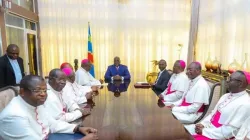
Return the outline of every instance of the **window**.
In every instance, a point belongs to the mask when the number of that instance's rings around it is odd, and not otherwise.
[[[12,3],[14,3],[30,11],[34,12],[34,1],[32,0],[12,0]]]
[[[7,14],[5,14],[5,23],[8,25],[14,26],[22,28],[24,27],[23,19],[22,18],[18,18],[18,17]]]
[[[21,6],[30,11],[33,11],[34,13],[34,7],[33,0],[19,0],[20,2],[20,6]]]

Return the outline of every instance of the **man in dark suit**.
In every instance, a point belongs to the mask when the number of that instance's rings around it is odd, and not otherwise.
[[[165,60],[161,59],[163,60],[160,60],[158,64],[159,66],[160,71],[156,80],[155,83],[150,83],[152,87],[152,89],[157,95],[161,93],[167,88],[168,82],[171,76],[167,70],[166,69],[167,64]]]
[[[20,83],[21,80],[24,75],[24,72],[23,59],[19,57],[19,48],[18,46],[14,44],[10,44],[7,48],[6,53],[4,56],[0,57],[0,88],[5,87],[10,85],[14,86]]]
[[[114,60],[114,64],[109,66],[106,72],[104,77],[106,81],[107,80],[129,80],[130,78],[130,74],[128,70],[127,66],[120,64],[120,59],[119,57],[115,57]]]

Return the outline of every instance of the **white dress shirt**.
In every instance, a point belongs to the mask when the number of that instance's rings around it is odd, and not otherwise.
[[[77,84],[76,82],[72,83],[67,81],[66,84],[66,85],[63,90],[63,95],[68,97],[72,99],[78,104],[86,103],[87,102],[87,98],[85,97],[86,93],[92,91],[91,86],[82,86]]]
[[[244,92],[234,93],[235,94],[230,93],[223,95],[220,99],[216,105],[214,109],[205,119],[200,122],[203,126],[204,124],[204,128],[202,131],[202,135],[207,137],[211,139],[218,139],[222,140],[223,139],[229,139],[235,136],[243,123],[250,115],[250,98],[247,92],[243,91]],[[212,119],[214,115],[218,110],[221,114],[218,123],[223,125],[219,127],[215,127],[211,122]],[[185,126],[189,132],[193,135],[195,135],[195,125],[189,125]]]
[[[0,139],[9,140],[43,140],[47,138],[49,133],[74,133],[73,131],[76,126],[75,124],[69,124],[69,123],[53,119],[46,111],[43,105],[36,107],[34,107],[27,103],[19,96],[17,96],[12,99],[12,100],[0,114]]]
[[[62,92],[58,92],[53,89],[48,83],[47,86],[48,91],[47,92],[48,96],[44,105],[46,109],[51,116],[57,120],[63,120],[61,121],[71,122],[83,116],[82,115],[82,114],[80,110],[79,111],[79,106],[75,103],[71,97],[66,96],[66,94]]]
[[[171,103],[174,102],[175,102],[181,99],[185,90],[187,89],[189,80],[185,72],[180,72],[182,73],[176,74],[174,73],[171,77],[169,81],[167,89],[160,94],[164,97],[164,102],[166,105]],[[171,92],[170,94],[166,94],[169,92]]]
[[[172,108],[172,112],[175,116],[179,120],[184,123],[191,123],[198,119],[202,114],[202,112],[198,112],[199,109],[204,105],[208,105],[209,103],[210,88],[208,84],[205,80],[201,75],[200,75],[195,78],[196,79],[189,80],[189,85],[182,98],[172,104],[176,105]],[[180,106],[184,99],[185,97],[186,102],[192,104],[188,106]]]
[[[75,76],[76,74],[76,81],[79,85],[86,86],[99,86],[101,85],[100,81],[96,79],[87,71],[81,67],[76,71]]]

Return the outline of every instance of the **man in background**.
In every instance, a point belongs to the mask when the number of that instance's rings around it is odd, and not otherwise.
[[[159,96],[159,97],[163,102],[169,104],[167,103],[172,103],[177,101],[182,98],[184,92],[188,86],[189,79],[184,71],[186,66],[185,62],[182,60],[178,60],[174,63],[173,70],[173,74],[170,79],[168,85],[167,89],[162,93]]]
[[[114,64],[109,66],[108,67],[107,72],[106,70],[105,77],[104,75],[105,80],[129,80],[131,77],[129,72],[127,66],[120,64],[120,58],[116,56],[114,59]]]
[[[165,60],[161,59],[163,60],[160,60],[158,64],[159,66],[160,71],[156,80],[155,83],[150,83],[151,86],[153,91],[158,95],[161,93],[167,88],[169,80],[171,76],[167,70],[166,69],[167,64]]]
[[[24,75],[24,70],[23,59],[19,57],[19,48],[18,46],[14,44],[10,44],[7,48],[6,53],[4,56],[0,57],[0,88],[8,86],[14,86],[18,84],[19,84],[22,78],[25,74]]]
[[[76,74],[76,81],[79,85],[86,86],[100,86],[103,82],[103,80],[98,80],[93,77],[89,72],[92,66],[92,65],[88,59],[84,59],[83,61],[82,59],[81,66],[78,70],[77,70],[75,74]]]

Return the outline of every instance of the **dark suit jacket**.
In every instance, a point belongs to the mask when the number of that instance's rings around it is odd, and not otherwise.
[[[159,80],[157,76],[158,81],[157,82],[152,88],[156,94],[159,94],[164,91],[167,87],[169,80],[171,76],[167,70],[164,70],[159,78]],[[159,74],[158,75],[159,77]]]
[[[107,80],[111,80],[111,77],[117,75],[124,77],[124,80],[126,80],[130,79],[130,74],[128,70],[127,66],[123,65],[120,64],[118,70],[117,70],[115,65],[112,65],[108,66],[108,68],[106,72],[104,77],[106,81]]]
[[[10,63],[8,58],[7,55],[3,55],[5,56],[0,57],[0,88],[11,85],[13,86],[16,85],[16,80],[13,68],[12,67],[11,63]],[[18,56],[17,60],[20,67],[20,68],[22,75],[23,77],[24,75],[24,70],[23,59],[19,57]]]

